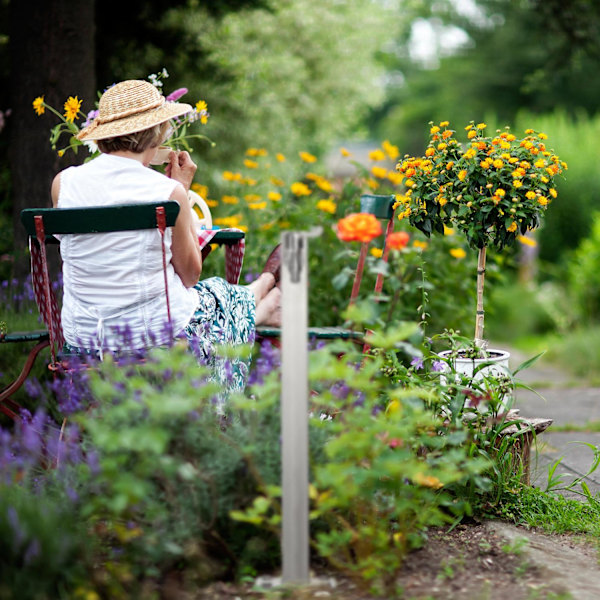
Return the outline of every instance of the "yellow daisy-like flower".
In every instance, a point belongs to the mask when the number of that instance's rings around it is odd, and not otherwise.
[[[440,151],[442,151],[447,148],[447,144],[444,142],[442,142],[438,144],[437,149]]]
[[[317,161],[317,158],[313,155],[305,151],[301,151],[300,150],[299,155],[302,161],[309,163],[313,163]]]
[[[495,192],[496,195],[502,197],[504,197],[506,193],[504,189],[500,188],[498,188]]]
[[[472,139],[476,137],[477,135],[477,131],[473,129],[470,129],[467,135],[468,139]]]
[[[351,156],[351,154],[346,148],[342,147],[341,149],[340,147],[340,152],[343,157],[347,157]]]
[[[517,224],[514,220],[510,225],[510,226],[506,228],[508,232],[513,232],[517,230]]]
[[[432,147],[428,147],[425,152],[425,155],[429,157],[433,156],[435,153],[435,149]]]
[[[333,201],[329,199],[323,199],[316,204],[316,208],[320,210],[331,214],[335,214],[337,208],[337,204]]]
[[[476,150],[473,149],[473,148],[469,148],[464,154],[464,158],[469,159],[474,158],[476,155]]]
[[[207,104],[205,101],[201,100],[200,100],[195,104],[195,108],[196,112],[200,113],[207,110]]]
[[[192,191],[196,192],[199,195],[205,200],[208,196],[208,187],[205,185],[197,183],[192,183],[191,187]]]
[[[374,177],[381,179],[386,178],[387,174],[387,169],[383,168],[385,167],[374,166],[371,168],[371,172]]]
[[[74,97],[70,96],[64,104],[64,116],[67,122],[73,122],[77,117],[81,106],[82,100],[79,100],[77,96]]]
[[[281,187],[285,185],[285,182],[281,179],[274,176],[271,176],[269,180],[270,181],[272,185],[274,185],[278,187]]]
[[[212,200],[208,199],[207,198],[206,203],[209,208],[214,208],[218,207],[219,203],[217,200]]]
[[[542,206],[546,206],[550,203],[549,199],[543,196],[539,196],[537,199],[537,202]]]
[[[426,487],[437,489],[441,488],[444,485],[436,476],[424,475],[420,472],[415,475],[413,479],[416,484]]]
[[[305,184],[301,182],[294,182],[290,187],[290,189],[294,195],[299,196],[306,196],[311,194],[310,188]]]
[[[403,181],[404,177],[402,174],[395,171],[389,171],[387,175],[388,180],[393,184],[395,185],[399,185]]]
[[[530,135],[534,133],[534,130],[532,129],[526,129],[525,132],[525,134]]]
[[[250,203],[248,204],[248,208],[252,210],[262,210],[266,208],[267,206],[267,202],[258,202],[256,203]]]
[[[370,152],[369,152],[368,156],[371,161],[381,161],[386,159],[386,156],[382,149],[377,149]]]
[[[503,160],[498,158],[499,159],[495,159],[492,164],[497,169],[502,168],[502,167],[504,164]]]
[[[466,256],[466,251],[462,248],[453,248],[449,250],[450,255],[457,259],[464,259]]]
[[[333,187],[330,181],[323,177],[319,177],[315,182],[317,186],[318,187],[322,190],[328,193],[332,191]]]
[[[514,188],[518,188],[522,186],[523,185],[522,181],[518,180],[514,180],[512,183],[512,184]]]
[[[551,188],[548,190],[550,195],[554,198],[557,198],[557,193],[556,189],[552,188]]]
[[[455,232],[453,228],[448,227],[445,225],[443,225],[444,231],[444,235],[449,236],[454,235]]]
[[[544,159],[537,159],[539,160],[535,161],[534,166],[537,168],[544,168],[546,165],[546,163]]]
[[[418,240],[414,240],[412,245],[415,249],[423,251],[428,247],[428,243],[425,241]]]
[[[241,173],[236,173],[229,171],[224,171],[222,175],[223,179],[227,181],[235,181],[239,182],[241,181],[243,177],[242,177]]]
[[[281,153],[277,153],[276,156],[276,160],[279,162],[284,162],[286,161],[286,157]]]
[[[460,181],[464,181],[467,175],[467,171],[464,169],[460,171],[459,172],[457,176]]]
[[[447,121],[444,121],[440,122],[440,127],[447,127],[449,125],[449,121],[445,120]]]
[[[243,162],[243,163],[247,168],[254,169],[258,168],[258,166],[259,166],[257,162],[249,159],[245,159]]]
[[[32,104],[33,104],[33,108],[37,115],[39,116],[43,114],[44,114],[45,110],[44,100],[44,96],[43,95],[36,98],[35,99]]]
[[[533,190],[530,190],[526,192],[526,198],[531,200],[536,198],[536,194],[537,195]]]
[[[376,190],[379,188],[379,184],[375,179],[371,178],[369,178],[366,182],[368,186],[371,190]]]
[[[396,160],[399,155],[399,151],[398,147],[392,144],[387,140],[383,140],[382,147],[384,151],[391,160]]]
[[[537,242],[533,239],[529,237],[521,235],[520,235],[515,238],[522,244],[531,247],[537,247]]]
[[[435,134],[439,132],[440,130],[441,129],[437,126],[433,126],[430,128],[430,132],[431,134]]]
[[[253,157],[265,156],[269,155],[266,149],[262,148],[248,148],[246,152],[246,155]]]
[[[257,194],[248,194],[244,196],[245,201],[250,203],[254,203],[258,202],[262,200],[261,196]]]
[[[235,196],[229,195],[223,195],[221,199],[223,203],[228,204],[234,205],[239,203],[239,199]]]
[[[242,178],[241,181],[241,183],[249,186],[253,186],[257,184],[257,180],[252,178]]]
[[[280,201],[282,197],[281,193],[273,191],[269,191],[267,196],[269,200],[274,201]]]
[[[376,258],[381,258],[382,254],[383,256],[383,250],[380,248],[376,248],[374,247],[370,249],[370,254]]]
[[[477,129],[481,130],[486,128],[487,127],[486,123],[482,123],[484,122],[477,124]]]

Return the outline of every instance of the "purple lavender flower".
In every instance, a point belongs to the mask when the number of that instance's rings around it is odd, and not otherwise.
[[[443,371],[445,367],[445,363],[443,361],[435,360],[432,364],[432,371],[437,372]]]
[[[412,360],[410,364],[416,368],[418,370],[423,368],[423,361],[422,357],[415,356]]]
[[[169,102],[175,102],[180,98],[187,93],[188,93],[188,89],[184,87],[176,89],[172,92],[166,97],[166,101]]]

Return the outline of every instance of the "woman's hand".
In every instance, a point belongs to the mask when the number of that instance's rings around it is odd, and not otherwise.
[[[197,166],[192,160],[188,152],[186,151],[180,151],[178,152],[172,151],[169,156],[169,162],[166,167],[165,174],[169,177],[181,183],[184,187],[186,191],[189,191],[191,185],[197,168]]]

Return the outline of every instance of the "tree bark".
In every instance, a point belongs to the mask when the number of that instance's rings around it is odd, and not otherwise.
[[[12,0],[10,7],[10,28],[11,90],[10,147],[9,160],[12,182],[14,246],[17,251],[13,272],[14,277],[23,278],[29,271],[26,235],[19,218],[21,210],[28,207],[50,206],[50,185],[55,174],[67,166],[81,162],[85,156],[82,152],[76,157],[69,153],[59,160],[49,143],[50,128],[57,123],[56,117],[47,113],[37,117],[31,104],[36,97],[44,95],[46,102],[61,112],[65,101],[70,96],[77,96],[83,100],[82,110],[87,111],[92,109],[96,98],[94,0],[85,0],[75,3],[69,0]]]

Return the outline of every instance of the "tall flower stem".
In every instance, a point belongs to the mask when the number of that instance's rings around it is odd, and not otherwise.
[[[486,248],[485,246],[479,249],[477,273],[477,303],[476,316],[475,339],[475,343],[477,347],[482,347],[484,344],[483,336],[484,326],[484,307],[483,298],[485,274],[486,254]]]

